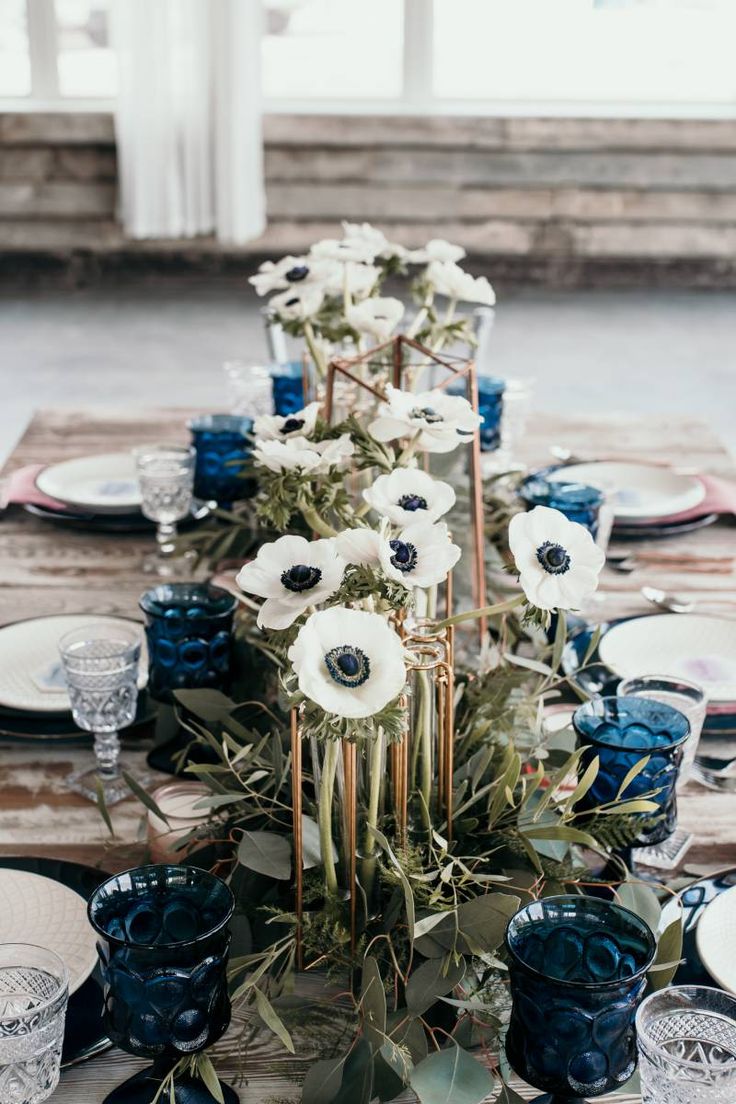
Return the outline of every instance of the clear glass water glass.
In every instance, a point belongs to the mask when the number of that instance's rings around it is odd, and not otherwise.
[[[130,724],[136,715],[141,636],[138,626],[114,625],[107,623],[92,623],[66,633],[59,641],[59,648],[75,723],[83,730],[94,734],[95,767],[72,773],[67,780],[70,788],[95,802],[101,787],[107,806],[130,796],[119,765],[120,747],[119,730]]]
[[[0,1100],[5,1104],[39,1104],[49,1098],[58,1084],[68,993],[68,976],[65,964],[55,953],[42,947],[26,944],[1,944],[0,949]]]
[[[249,416],[254,418],[260,415],[268,415],[273,413],[273,392],[271,376],[272,366],[239,360],[229,360],[223,363],[229,408],[232,414]]]
[[[720,990],[703,986],[673,986],[653,993],[639,1007],[636,1018],[637,1040],[643,1104],[732,1104],[736,1098],[736,999]]]
[[[705,690],[696,683],[678,678],[656,675],[647,675],[623,680],[616,691],[619,696],[635,696],[658,701],[671,706],[685,715],[690,723],[691,734],[684,746],[677,788],[681,789],[686,782],[691,772],[707,710],[708,699]]]
[[[141,507],[143,515],[157,523],[157,555],[145,559],[143,569],[164,576],[170,576],[185,568],[187,557],[175,558],[176,523],[188,515],[192,501],[196,454],[194,448],[186,446],[152,445],[134,450],[142,503]]]

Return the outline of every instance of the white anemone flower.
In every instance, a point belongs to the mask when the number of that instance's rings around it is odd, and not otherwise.
[[[380,614],[336,607],[313,613],[301,628],[288,654],[298,678],[299,690],[328,713],[344,717],[359,718],[369,717],[383,709],[401,693],[406,681],[405,654],[400,638]]]
[[[398,537],[386,538],[381,542],[379,553],[380,564],[386,576],[409,588],[418,587],[424,588],[436,585],[444,581],[461,556],[461,549],[451,541],[446,523],[419,521],[407,526],[399,532]]]
[[[397,468],[389,474],[379,476],[370,487],[363,491],[363,498],[378,514],[386,517],[395,524],[405,526],[421,520],[435,522],[452,508],[456,499],[455,491],[450,484],[435,479],[421,469]]]
[[[249,278],[249,282],[260,296],[276,291],[283,291],[292,287],[299,288],[303,286],[323,283],[334,277],[335,262],[325,259],[288,255],[277,262],[267,261],[260,266],[258,272]]]
[[[316,258],[324,258],[332,261],[365,263],[371,265],[377,254],[373,243],[364,239],[347,240],[325,239],[316,243],[311,247],[310,256]]]
[[[348,306],[345,312],[346,320],[351,327],[362,334],[366,334],[377,342],[384,342],[388,340],[404,314],[404,305],[399,299],[388,297],[374,297],[367,299],[360,303]]]
[[[379,563],[379,552],[381,537],[377,531],[367,528],[345,529],[334,538],[337,551],[347,563],[354,565],[372,565]]]
[[[288,535],[260,547],[255,559],[244,565],[237,577],[237,584],[242,590],[266,599],[258,613],[258,626],[270,629],[286,629],[310,606],[318,604],[331,597],[340,587],[346,565],[335,549],[334,541],[323,539],[309,541],[302,537]]]
[[[566,518],[560,511],[542,506],[538,506],[528,512],[515,515],[509,524],[509,542],[523,590],[530,603],[541,610],[578,609],[596,590],[600,573],[606,557],[585,527]]]
[[[306,474],[318,475],[327,473],[333,468],[342,469],[353,455],[354,446],[348,434],[343,434],[340,438],[316,442],[310,441],[302,436],[288,437],[284,440],[257,440],[252,454],[255,462],[276,473],[299,470]]]
[[[321,404],[317,400],[303,409],[292,414],[284,416],[274,415],[260,415],[255,419],[253,432],[257,441],[274,440],[283,441],[290,437],[300,436],[307,439],[314,431]]]
[[[346,294],[353,299],[362,299],[369,295],[375,286],[381,274],[380,269],[374,265],[361,263],[354,261],[348,261],[338,266],[328,281],[324,284],[324,289],[327,294],[342,297]]]
[[[344,242],[353,245],[358,245],[373,249],[375,257],[387,260],[393,258],[405,259],[408,255],[408,250],[402,245],[389,241],[383,232],[367,222],[359,223],[353,223],[343,220]]]
[[[291,288],[273,297],[269,302],[269,308],[285,321],[305,321],[311,319],[321,308],[324,298],[324,293],[322,285],[306,285],[300,288]]]
[[[471,441],[483,418],[474,412],[469,402],[463,396],[452,396],[441,390],[419,393],[414,393],[400,390],[388,385],[386,391],[388,401],[380,405],[377,418],[368,426],[370,434],[378,441],[385,442],[400,438],[412,438],[419,433],[417,444],[421,450],[434,453],[444,453],[452,451],[461,443]]]
[[[496,303],[495,293],[491,284],[485,277],[474,277],[452,261],[431,261],[427,269],[427,279],[433,286],[436,293],[457,301],[492,306]]]
[[[408,260],[413,263],[428,263],[433,261],[446,262],[456,262],[467,256],[464,248],[449,242],[444,239],[431,239],[422,249],[411,251],[408,255]]]

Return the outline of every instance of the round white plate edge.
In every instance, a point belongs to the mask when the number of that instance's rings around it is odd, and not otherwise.
[[[683,491],[684,504],[679,504],[674,508],[669,508],[661,513],[651,513],[651,509],[644,506],[632,512],[624,507],[614,508],[615,520],[621,523],[644,523],[648,521],[654,522],[694,508],[702,503],[706,496],[705,484],[695,476],[682,475],[669,469],[664,469],[670,474],[681,479],[691,487],[689,496]],[[563,481],[565,471],[573,472],[581,468],[596,466],[607,467],[624,465],[646,471],[663,471],[657,465],[635,464],[623,461],[594,461],[576,464],[566,465],[551,472],[548,477],[553,482]],[[608,489],[603,485],[602,490]]]
[[[36,488],[44,494],[66,505],[79,509],[105,514],[118,514],[129,513],[140,508],[141,503],[140,494],[119,503],[92,502],[82,499],[69,497],[64,490],[48,482],[49,473],[53,473],[56,469],[80,462],[99,461],[106,459],[125,457],[127,461],[132,461],[132,454],[121,451],[108,453],[83,455],[78,457],[73,457],[47,465],[37,475],[35,479]]]
[[[714,967],[712,958],[709,958],[709,948],[705,946],[709,936],[709,923],[712,925],[715,918],[725,909],[730,909],[736,915],[736,886],[733,886],[718,895],[706,905],[698,920],[695,933],[696,946],[700,959],[710,975],[725,989],[736,994],[736,967],[729,981],[720,972],[718,965]],[[733,961],[733,955],[727,946],[726,959]],[[710,949],[717,944],[711,933]],[[736,930],[736,918],[733,926]]]

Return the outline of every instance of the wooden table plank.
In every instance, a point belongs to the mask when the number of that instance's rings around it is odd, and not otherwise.
[[[138,598],[150,582],[139,566],[152,545],[151,536],[84,533],[50,525],[13,506],[0,519],[0,625],[25,617],[64,612],[113,613],[139,618]],[[139,862],[141,811],[134,801],[123,802],[111,810],[117,839],[111,840],[94,806],[65,788],[64,777],[92,755],[89,747],[39,747],[30,744],[0,747],[0,776],[3,798],[0,810],[0,854],[53,854],[115,871]],[[733,476],[732,462],[709,428],[693,421],[646,419],[636,423],[618,418],[578,419],[572,416],[540,415],[532,418],[519,451],[529,465],[550,463],[549,445],[556,443],[587,457],[642,458]],[[153,440],[187,441],[186,422],[192,410],[47,410],[37,413],[6,465],[4,474],[30,463],[46,463],[89,453],[123,450]],[[599,596],[585,612],[599,619],[652,611],[640,594],[640,587],[648,583],[694,598],[712,608],[736,611],[736,577],[733,572],[706,575],[646,563],[627,576],[604,570]],[[736,863],[736,814],[733,797],[688,784],[680,800],[680,823],[696,834],[697,841],[687,856],[687,867],[713,869]],[[298,1101],[305,1064],[262,1037],[249,1057],[246,1083],[240,1087],[240,1099],[247,1104]],[[61,1104],[97,1104],[112,1086],[142,1066],[139,1060],[116,1052],[65,1073],[53,1099]],[[619,545],[615,551],[675,550],[706,556],[734,556],[734,523],[725,522],[671,541]],[[142,766],[146,746],[133,740],[125,753],[134,765]],[[621,1094],[607,1098],[620,1104],[636,1104],[639,1096]],[[535,1097],[535,1091],[518,1085],[524,1099]],[[319,984],[314,978],[299,985]]]

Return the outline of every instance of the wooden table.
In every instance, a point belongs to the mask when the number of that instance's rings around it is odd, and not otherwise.
[[[48,524],[13,506],[0,519],[0,624],[38,615],[67,612],[110,613],[138,617],[138,598],[150,582],[139,567],[152,542],[150,535],[95,535]],[[32,744],[0,747],[1,806],[0,811],[0,853],[50,855],[87,862],[113,872],[135,863],[139,857],[140,806],[131,800],[112,809],[116,839],[111,841],[94,807],[65,789],[64,776],[90,755],[89,748],[34,748]],[[734,475],[730,459],[711,431],[697,422],[597,420],[538,415],[529,427],[521,453],[528,463],[549,463],[549,444],[556,443],[590,457],[649,458],[723,475]],[[186,441],[185,423],[192,410],[136,410],[41,411],[37,414],[5,467],[5,474],[24,465],[128,448],[152,440]],[[601,619],[652,610],[638,592],[647,583],[693,598],[716,611],[736,610],[736,577],[735,573],[694,573],[647,564],[627,576],[604,569],[599,598],[586,612]],[[687,857],[686,868],[697,873],[736,863],[736,801],[731,795],[717,794],[690,783],[680,801],[680,823],[698,837]],[[243,1102],[297,1101],[303,1064],[263,1037],[248,1063],[248,1082],[240,1089]],[[115,1052],[66,1073],[53,1099],[70,1104],[92,1104],[142,1063]],[[672,541],[637,544],[636,549],[657,549],[723,557],[736,553],[733,522],[721,523]],[[142,761],[146,748],[128,749],[128,756]],[[631,1104],[639,1098],[617,1095],[618,1104]]]

